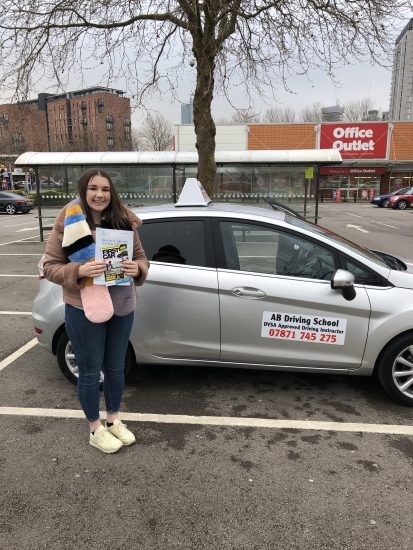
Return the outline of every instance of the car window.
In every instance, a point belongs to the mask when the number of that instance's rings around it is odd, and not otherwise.
[[[389,268],[385,261],[368,249],[361,246],[325,228],[307,221],[287,216],[286,217],[286,222],[292,225],[306,230],[330,240],[334,244],[339,244],[373,262],[383,267]]]
[[[347,270],[355,276],[355,283],[358,284],[374,286],[384,286],[382,281],[374,274],[368,271],[368,270],[361,266],[352,262],[346,258],[340,255],[340,262],[341,268]]]
[[[138,232],[147,258],[151,261],[206,267],[204,224],[202,220],[178,220],[174,221],[168,220],[166,221],[146,222],[139,228]]]
[[[326,248],[293,234],[259,225],[225,221],[221,221],[220,226],[227,269],[231,269],[258,273],[318,279],[330,279],[336,268],[333,253]]]

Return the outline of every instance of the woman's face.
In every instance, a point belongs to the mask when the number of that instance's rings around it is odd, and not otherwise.
[[[107,207],[110,203],[111,199],[111,194],[109,181],[106,178],[99,175],[95,175],[89,180],[87,189],[86,194],[86,201],[88,205],[92,212],[99,213],[101,214]]]

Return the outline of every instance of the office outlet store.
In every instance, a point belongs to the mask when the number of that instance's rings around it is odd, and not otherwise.
[[[406,187],[413,187],[413,166],[395,162],[389,166],[373,167],[322,167],[320,170],[319,187],[321,200],[328,199],[338,199],[338,194],[341,201],[347,201],[370,200],[374,195],[389,193],[399,190]]]
[[[320,195],[325,199],[329,199],[336,198],[339,193],[341,200],[347,201],[362,200],[367,200],[380,193],[382,177],[386,174],[386,167],[362,167],[358,168],[350,167],[336,167],[332,168],[328,167],[324,167],[320,169]],[[394,189],[402,188],[402,184],[401,186]]]

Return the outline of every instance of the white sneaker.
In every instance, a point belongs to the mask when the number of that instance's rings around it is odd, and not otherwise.
[[[116,419],[111,427],[106,427],[107,431],[121,441],[125,446],[133,444],[136,440],[135,435],[131,431],[127,429],[126,425],[121,422],[120,420]]]
[[[90,445],[99,449],[105,453],[113,453],[119,450],[123,445],[122,441],[121,441],[109,433],[107,429],[102,425],[95,430],[94,434],[90,433]]]

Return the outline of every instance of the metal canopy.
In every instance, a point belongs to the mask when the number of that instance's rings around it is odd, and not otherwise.
[[[82,166],[113,165],[162,164],[198,164],[198,156],[197,152],[177,152],[173,151],[147,152],[132,151],[131,152],[27,152],[20,155],[14,163],[15,166],[33,167],[38,166]],[[215,160],[217,164],[224,163],[266,163],[271,164],[275,163],[314,164],[334,164],[343,163],[340,153],[333,149],[311,149],[309,150],[265,150],[243,151],[215,151]]]

